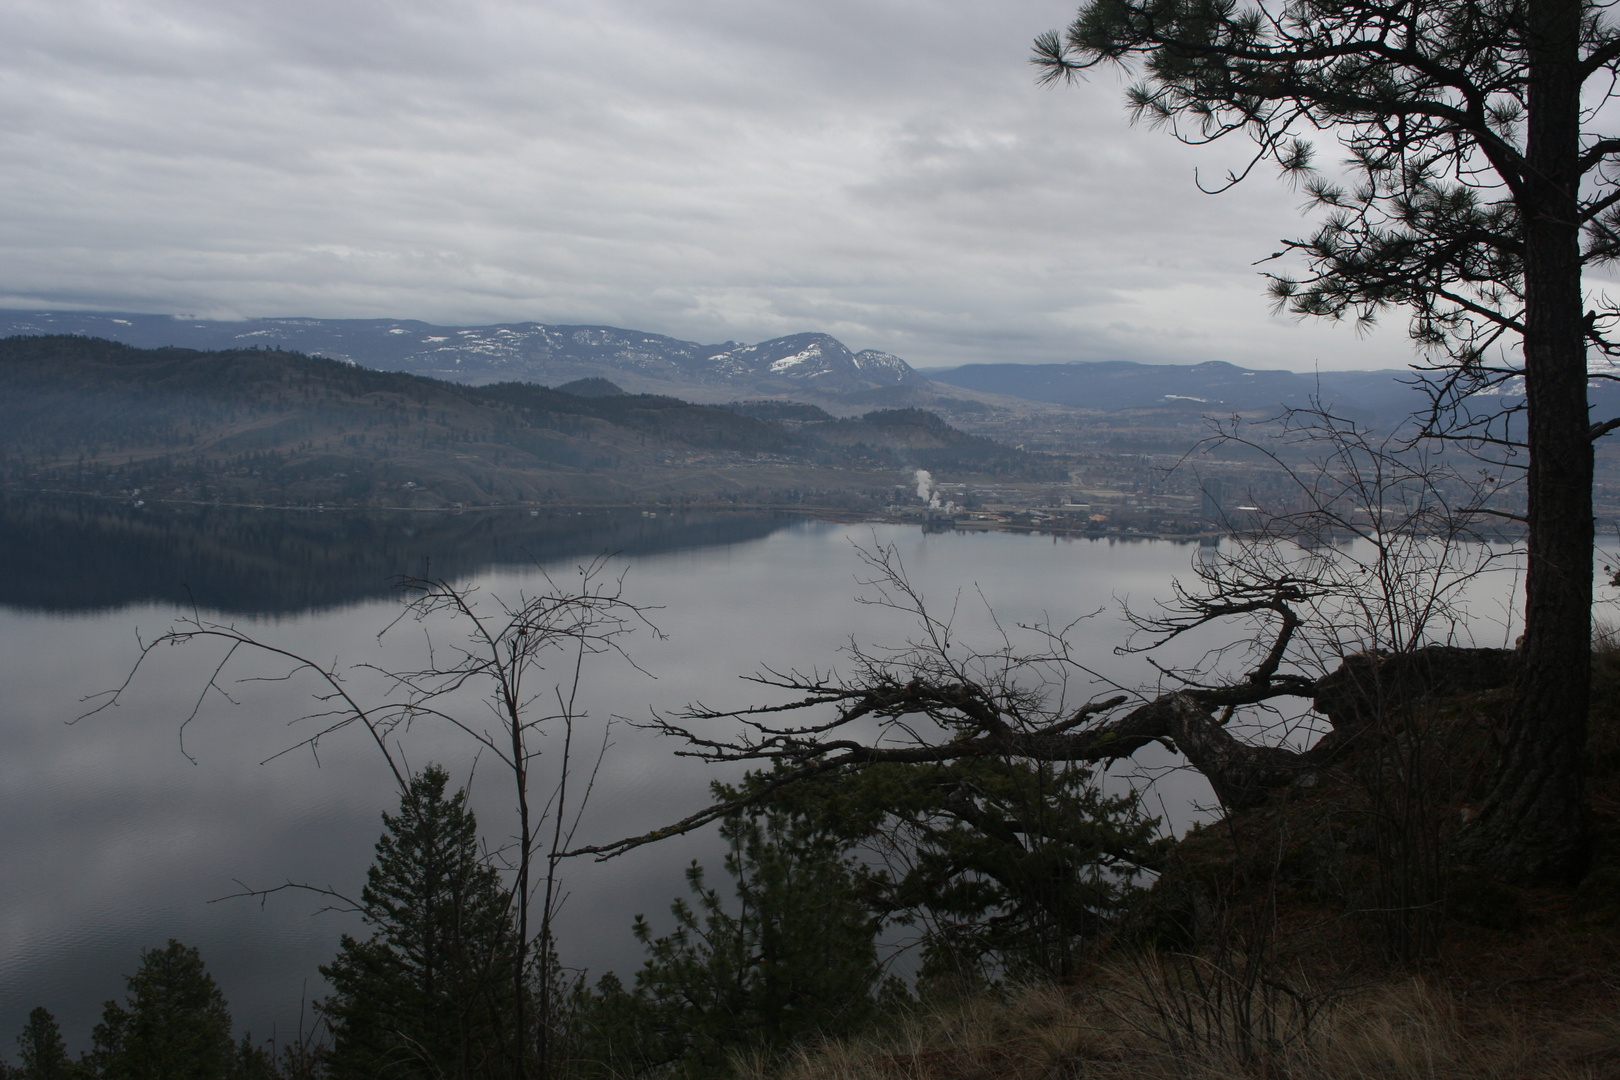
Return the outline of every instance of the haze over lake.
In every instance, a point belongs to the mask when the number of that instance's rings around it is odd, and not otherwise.
[[[761,700],[761,691],[738,679],[766,666],[827,669],[850,641],[899,645],[914,627],[905,614],[855,601],[872,593],[856,546],[891,545],[936,614],[955,607],[957,628],[969,639],[1004,629],[1101,613],[1074,626],[1072,639],[1085,662],[1128,687],[1152,682],[1146,662],[1111,651],[1124,638],[1115,598],[1146,604],[1188,571],[1195,545],[1072,540],[1012,533],[927,533],[915,527],[838,524],[779,516],[623,511],[349,515],[10,501],[0,508],[0,679],[7,691],[0,705],[0,811],[9,825],[0,847],[0,1031],[16,1031],[33,1005],[50,1007],[73,1045],[83,1044],[104,1000],[119,995],[140,951],[173,937],[200,947],[242,1027],[261,1037],[296,1024],[299,998],[324,994],[316,969],[359,924],[306,894],[213,902],[233,892],[298,880],[357,895],[381,827],[379,814],[398,805],[390,774],[362,731],[338,732],[310,751],[274,756],[308,734],[309,684],[233,680],[282,673],[269,664],[238,664],[219,681],[239,704],[210,693],[197,720],[180,730],[221,654],[206,646],[159,651],[119,707],[72,724],[85,697],[119,684],[139,654],[139,640],[162,632],[190,597],[204,616],[249,628],[257,639],[344,666],[358,695],[381,691],[378,682],[350,665],[421,662],[420,627],[375,637],[400,610],[387,579],[426,568],[498,598],[572,581],[580,561],[614,550],[627,599],[654,609],[627,647],[637,666],[607,661],[587,672],[590,743],[610,715],[638,718],[700,700],[715,707]],[[697,857],[721,880],[713,829],[600,864],[574,863],[558,938],[565,963],[630,975],[642,956],[628,929],[638,911],[665,929],[669,899],[685,893],[681,870]],[[603,842],[665,824],[700,806],[716,770],[672,755],[674,744],[618,723],[578,839]],[[510,801],[495,762],[477,760],[467,738],[422,726],[402,740],[411,767],[443,762],[458,782],[471,781],[482,830],[492,844],[507,836]],[[1180,773],[1153,795],[1184,822],[1188,803],[1208,796],[1197,780]]]

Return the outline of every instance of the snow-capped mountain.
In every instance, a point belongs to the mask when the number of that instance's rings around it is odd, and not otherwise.
[[[175,346],[199,349],[281,348],[343,360],[369,368],[404,371],[462,382],[530,381],[554,386],[583,378],[607,378],[633,392],[684,394],[706,387],[725,397],[809,392],[834,397],[892,387],[927,387],[929,382],[898,357],[871,349],[856,353],[828,334],[804,333],[751,345],[734,342],[703,344],[645,332],[612,327],[516,323],[469,327],[439,326],[416,321],[283,318],[230,321],[119,313],[0,311],[0,337],[22,334],[83,334],[145,347]]]
[[[926,381],[901,358],[871,349],[854,353],[836,339],[821,333],[802,333],[747,346],[739,346],[713,356],[708,362],[726,379],[779,378],[833,392],[855,392],[885,386],[926,385]]]

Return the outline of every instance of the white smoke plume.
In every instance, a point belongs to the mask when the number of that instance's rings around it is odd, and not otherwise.
[[[938,508],[940,504],[938,493],[934,490],[932,477],[930,472],[922,469],[915,470],[916,491],[919,498],[924,501],[931,508]]]

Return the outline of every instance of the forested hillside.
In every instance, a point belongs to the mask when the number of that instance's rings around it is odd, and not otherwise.
[[[550,501],[622,501],[651,496],[698,496],[767,501],[807,489],[831,488],[876,498],[918,467],[1042,480],[1067,475],[1061,464],[954,430],[931,414],[910,410],[870,413],[859,419],[784,422],[745,410],[696,405],[666,396],[611,393],[593,385],[575,394],[523,382],[474,387],[275,350],[140,349],[104,340],[61,336],[0,340],[0,477],[8,488],[127,491],[203,500],[435,506]]]
[[[101,337],[145,348],[179,347],[206,350],[251,348],[282,349],[325,356],[373,369],[406,372],[468,384],[521,380],[553,385],[589,377],[609,378],[642,393],[661,393],[724,402],[724,395],[795,394],[829,402],[853,402],[875,391],[900,391],[868,404],[913,404],[934,396],[928,382],[899,357],[873,349],[855,351],[824,333],[799,333],[747,345],[734,341],[706,344],[638,330],[596,325],[562,325],[527,322],[477,326],[439,326],[414,320],[282,318],[242,320],[211,320],[131,313],[0,311],[0,335],[67,335]]]

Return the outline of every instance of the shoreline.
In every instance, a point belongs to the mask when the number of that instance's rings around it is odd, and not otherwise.
[[[728,515],[783,514],[824,521],[855,524],[916,525],[925,532],[954,533],[1004,532],[1078,539],[1121,541],[1157,541],[1217,547],[1220,541],[1255,535],[1229,528],[1203,530],[1191,533],[1154,531],[1089,522],[1086,526],[1065,527],[1060,515],[1041,515],[1041,507],[1001,512],[991,518],[983,511],[963,511],[969,516],[960,517],[918,507],[888,508],[878,513],[842,507],[796,503],[746,503],[710,500],[660,500],[631,502],[531,502],[467,506],[305,505],[166,498],[144,499],[129,493],[113,494],[56,489],[0,489],[0,498],[86,499],[136,509],[149,505],[342,515],[374,513],[444,515],[527,512],[536,517],[547,512],[634,511],[657,513],[695,512]],[[1498,527],[1479,531],[1480,542],[1511,542],[1522,538],[1522,530],[1515,532]],[[1018,518],[1038,514],[1041,520],[1021,521],[999,517],[1002,512]],[[1356,538],[1349,532],[1332,536],[1334,542]]]

